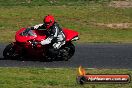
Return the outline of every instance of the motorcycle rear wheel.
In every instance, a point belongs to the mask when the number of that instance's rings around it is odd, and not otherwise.
[[[64,51],[61,58],[65,61],[68,61],[70,59],[72,59],[70,58],[74,55],[75,51],[75,47],[71,42],[66,44],[65,44],[62,49]]]

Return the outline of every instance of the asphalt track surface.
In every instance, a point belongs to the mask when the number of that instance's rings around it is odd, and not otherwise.
[[[96,44],[78,45],[74,45],[76,46],[76,50],[75,54],[71,59],[70,61],[58,61],[48,62],[44,62],[37,60],[36,61],[32,60],[4,60],[3,57],[2,53],[6,45],[4,44],[0,44],[0,67],[40,67],[57,68],[62,68],[66,67],[75,68],[79,67],[81,65],[86,68],[119,68],[128,69],[132,69],[132,44]]]

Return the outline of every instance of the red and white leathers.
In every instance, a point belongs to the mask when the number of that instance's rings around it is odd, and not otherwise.
[[[53,22],[55,23],[51,26],[50,27],[47,31],[48,35],[48,37],[44,40],[41,41],[41,42],[42,45],[51,44],[49,43],[53,42],[53,48],[55,49],[59,49],[62,45],[66,44],[65,43],[66,38],[65,40],[65,34],[64,33],[57,22]],[[40,24],[36,25],[30,28],[33,29],[46,29],[45,26],[45,24]]]

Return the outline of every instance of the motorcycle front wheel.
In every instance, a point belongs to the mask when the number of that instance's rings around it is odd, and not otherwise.
[[[12,43],[8,45],[7,45],[4,50],[3,53],[4,58],[7,59],[12,59],[17,58],[17,54],[16,56],[15,51],[16,50],[13,44]]]

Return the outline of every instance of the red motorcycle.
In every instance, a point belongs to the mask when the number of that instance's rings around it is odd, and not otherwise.
[[[48,51],[50,47],[51,45],[52,47],[52,43],[47,45],[42,45],[41,46],[40,41],[42,41],[42,40],[47,38],[46,33],[47,35],[47,31],[45,30],[40,30],[42,29],[36,30],[32,30],[27,28],[23,28],[19,30],[16,33],[15,38],[15,42],[11,43],[12,44],[7,45],[3,52],[3,54],[4,58],[8,59],[12,59],[14,58],[16,59],[21,57],[25,58],[29,57],[42,58],[45,60],[53,60],[53,56],[51,59],[49,52],[48,54]],[[78,36],[78,32],[69,29],[63,28],[63,30],[66,36],[66,43],[59,49],[57,54],[55,58],[54,56],[54,60],[62,60],[67,61],[73,56],[75,51],[75,47],[72,42],[73,41],[75,41],[79,39]]]

